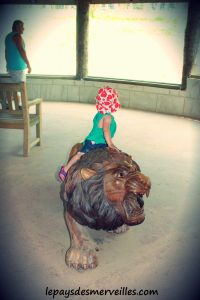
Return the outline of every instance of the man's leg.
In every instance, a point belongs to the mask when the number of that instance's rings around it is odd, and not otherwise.
[[[13,71],[9,70],[11,71],[8,71],[9,74],[11,78],[12,82],[16,83],[25,82],[26,82],[26,74],[25,70]],[[19,109],[22,109],[22,107],[21,94],[19,91],[17,94],[19,106]]]

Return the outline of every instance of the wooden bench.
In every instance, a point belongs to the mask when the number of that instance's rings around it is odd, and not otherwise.
[[[23,155],[28,156],[31,148],[36,145],[39,146],[41,145],[41,109],[42,99],[38,98],[33,100],[29,100],[27,93],[26,83],[0,83],[0,128],[15,129],[23,129]],[[32,126],[36,126],[36,137],[32,138],[34,140],[30,142],[30,129]],[[31,106],[35,106],[34,108],[30,109]]]

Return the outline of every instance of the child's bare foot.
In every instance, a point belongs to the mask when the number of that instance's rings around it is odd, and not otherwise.
[[[62,166],[58,174],[59,177],[61,181],[64,181],[67,176],[67,172],[65,172],[64,167],[65,166]]]

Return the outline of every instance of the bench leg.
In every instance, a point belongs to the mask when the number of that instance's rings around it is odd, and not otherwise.
[[[39,140],[39,142],[35,145],[40,146],[41,146],[41,132],[42,116],[42,110],[41,103],[37,105],[36,106],[36,113],[39,118],[39,123],[36,124],[36,138],[40,139]]]
[[[29,127],[27,126],[25,126],[24,131],[24,138],[23,149],[23,153],[25,157],[26,155],[26,158],[29,154],[30,149],[29,140]]]
[[[35,145],[40,146],[41,146],[41,123],[37,123],[39,124],[36,124],[36,138],[39,138],[39,142]]]

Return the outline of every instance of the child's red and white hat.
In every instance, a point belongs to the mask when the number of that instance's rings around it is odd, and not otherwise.
[[[100,89],[99,89],[98,93],[96,97],[96,107],[99,112],[103,114],[107,113],[111,113],[115,112],[120,108],[120,104],[118,100],[118,94],[116,90],[108,86]]]

